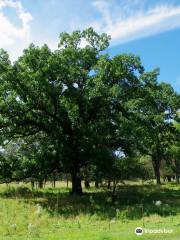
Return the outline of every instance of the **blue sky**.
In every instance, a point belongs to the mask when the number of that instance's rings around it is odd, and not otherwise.
[[[54,50],[57,46],[59,33],[63,31],[70,32],[74,30],[81,29],[91,26],[98,32],[107,32],[112,38],[108,52],[112,55],[123,53],[128,53],[132,52],[141,57],[144,66],[148,71],[159,66],[160,72],[159,80],[171,83],[176,91],[180,92],[180,62],[179,58],[180,54],[180,0],[0,0],[0,46],[8,51],[12,60],[15,60],[22,53],[22,49],[26,48],[31,41],[40,46],[45,42]]]

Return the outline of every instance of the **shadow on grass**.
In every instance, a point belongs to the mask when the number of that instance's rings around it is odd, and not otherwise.
[[[50,188],[39,191],[35,190],[33,191],[26,187],[9,188],[0,193],[0,197],[5,198],[16,198],[28,203],[40,204],[45,209],[52,215],[62,216],[66,218],[78,216],[80,214],[85,214],[90,216],[94,215],[101,219],[109,219],[116,218],[124,220],[140,219],[144,216],[149,216],[153,214],[157,214],[163,216],[175,215],[180,213],[180,191],[175,189],[169,188],[162,186],[147,185],[137,186],[128,185],[124,186],[120,186],[117,191],[115,197],[112,197],[111,191],[106,191],[102,189],[98,190],[92,189],[81,196],[70,195],[67,189],[61,188],[52,189]],[[160,201],[163,203],[159,206],[156,206],[155,201]]]

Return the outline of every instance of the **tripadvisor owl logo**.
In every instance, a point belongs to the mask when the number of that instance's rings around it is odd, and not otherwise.
[[[143,229],[141,227],[137,227],[135,230],[135,234],[138,235],[142,235],[143,233]]]

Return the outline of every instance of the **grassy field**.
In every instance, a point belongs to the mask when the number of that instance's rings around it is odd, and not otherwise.
[[[139,185],[141,184],[133,184],[123,185],[119,187],[116,197],[112,199],[111,193],[102,188],[97,190],[93,188],[85,192],[83,196],[79,197],[70,195],[68,190],[63,183],[59,183],[55,190],[48,184],[45,189],[32,191],[29,184],[21,184],[0,185],[0,239],[15,240],[35,239],[52,240],[119,240],[153,239],[157,240],[159,239],[180,240],[180,186],[173,184],[163,185],[159,188],[153,184]],[[171,230],[172,233],[152,233],[154,234],[145,233],[138,237],[134,232],[136,227],[141,227],[145,229],[162,229]]]

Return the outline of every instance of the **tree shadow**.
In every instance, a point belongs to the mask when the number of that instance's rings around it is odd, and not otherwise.
[[[5,198],[17,198],[22,200],[27,203],[32,203],[41,205],[51,215],[61,216],[65,218],[74,217],[78,216],[80,214],[84,214],[90,216],[96,216],[101,219],[111,219],[115,218],[124,220],[140,219],[143,217],[155,214],[162,216],[176,215],[180,213],[180,194],[179,190],[169,189],[164,186],[159,187],[152,185],[135,186],[129,185],[119,186],[115,195],[112,195],[113,192],[102,189],[95,191],[93,188],[86,192],[81,196],[70,195],[67,189],[60,188],[52,189],[50,188],[39,191],[34,189],[33,191],[26,187],[10,188],[4,192],[0,193],[0,197]],[[161,205],[156,204],[157,201],[161,201]]]

